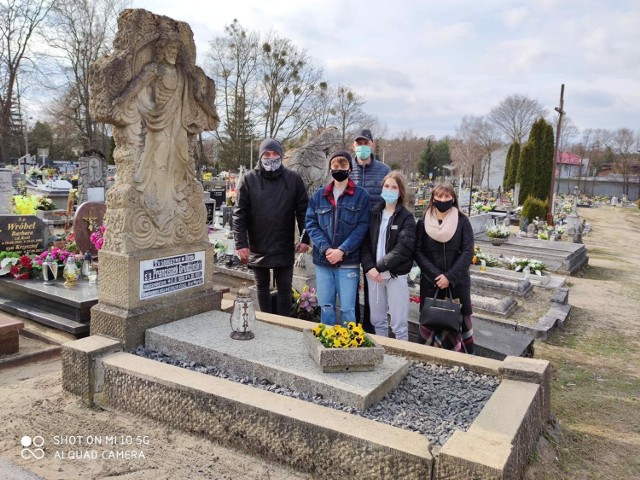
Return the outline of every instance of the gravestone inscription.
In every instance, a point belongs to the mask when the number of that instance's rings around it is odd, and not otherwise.
[[[44,250],[45,240],[45,235],[47,228],[44,222],[35,216],[29,215],[0,215],[0,251],[16,252],[22,254],[28,254],[33,253],[38,254]]]

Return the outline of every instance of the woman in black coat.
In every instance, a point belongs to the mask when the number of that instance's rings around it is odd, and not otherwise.
[[[406,180],[400,171],[391,171],[383,180],[383,186],[381,194],[384,201],[373,207],[369,231],[361,249],[361,263],[368,280],[368,305],[371,321],[377,335],[388,336],[387,311],[391,319],[391,327],[396,339],[408,341],[408,326],[409,294],[407,276],[413,265],[413,253],[415,241],[415,221],[413,216],[404,205],[406,198]]]
[[[456,351],[474,352],[469,267],[472,261],[474,246],[474,235],[469,219],[459,210],[457,197],[454,188],[448,184],[440,184],[433,189],[424,219],[417,222],[416,231],[416,245],[414,257],[421,270],[420,293],[421,309],[426,297],[433,297],[439,288],[438,298],[445,298],[450,290],[454,299],[460,300],[463,319],[460,331],[432,330],[420,325],[421,336],[426,340],[426,344]]]

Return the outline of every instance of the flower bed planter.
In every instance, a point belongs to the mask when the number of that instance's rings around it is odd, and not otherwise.
[[[490,240],[491,244],[495,246],[499,246],[503,244],[507,241],[507,238],[491,237]]]
[[[334,372],[369,371],[374,370],[376,364],[382,364],[384,357],[384,348],[375,344],[371,337],[368,338],[374,343],[374,347],[340,348],[325,348],[308,328],[303,331],[303,340],[308,352],[323,372]]]

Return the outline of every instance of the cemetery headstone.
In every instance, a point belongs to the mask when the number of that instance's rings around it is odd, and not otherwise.
[[[99,201],[100,195],[102,198],[104,202],[104,190],[106,185],[107,169],[107,163],[103,154],[100,151],[93,149],[83,151],[79,160],[80,166],[78,182],[78,204],[90,201]],[[89,198],[89,190],[91,189],[91,198]]]
[[[220,207],[226,204],[226,189],[224,186],[220,188],[214,187],[209,193],[211,199],[215,201],[216,208],[220,209]]]
[[[12,175],[11,171],[7,169],[0,169],[0,214],[10,214],[12,210],[12,198],[13,194]]]
[[[39,254],[44,250],[47,227],[45,223],[35,216],[31,215],[22,216],[14,215],[0,215],[0,251],[4,251],[15,252],[21,254]]]
[[[78,207],[75,214],[73,225],[74,232],[78,249],[83,253],[89,251],[94,256],[98,255],[98,251],[90,240],[90,235],[100,229],[103,222],[106,211],[106,204],[101,202],[85,202]]]
[[[514,190],[512,203],[514,208],[519,206],[519,205],[520,183],[516,183],[514,187]]]
[[[536,226],[532,223],[530,223],[527,227],[527,237],[530,238],[535,238],[536,236]]]

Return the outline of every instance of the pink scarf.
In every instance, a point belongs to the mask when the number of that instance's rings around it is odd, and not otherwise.
[[[428,236],[439,242],[444,243],[448,242],[453,236],[457,228],[459,215],[458,208],[452,207],[440,224],[433,208],[428,210],[425,215],[424,223],[425,225],[425,231]]]

